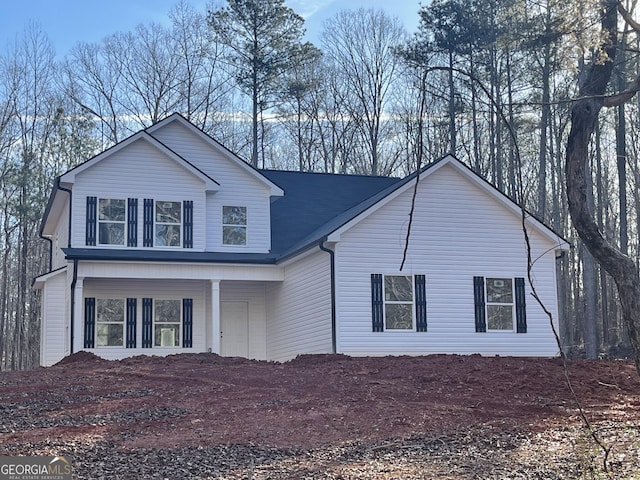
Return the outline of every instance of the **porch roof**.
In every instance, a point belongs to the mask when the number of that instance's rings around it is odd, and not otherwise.
[[[172,251],[168,250],[122,249],[92,248],[62,248],[68,260],[80,260],[133,261],[197,263],[222,263],[245,264],[276,264],[277,256],[273,254],[247,253],[209,252],[189,251],[184,249]]]

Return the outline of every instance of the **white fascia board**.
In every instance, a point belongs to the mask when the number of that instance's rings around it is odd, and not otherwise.
[[[208,144],[228,160],[238,166],[262,183],[269,187],[271,196],[284,196],[284,191],[247,163],[220,143],[177,113],[175,113],[145,130],[151,134],[157,130],[170,123],[176,121],[183,125]]]
[[[205,185],[205,191],[210,192],[219,190],[219,184],[214,180],[198,169],[185,159],[167,147],[145,131],[141,131],[99,154],[75,168],[67,172],[60,177],[60,181],[70,184],[75,183],[75,177],[80,173],[90,168],[101,161],[116,153],[137,141],[145,141],[165,155],[173,160],[181,167],[202,181]]]
[[[46,237],[50,237],[54,235],[58,220],[62,214],[66,212],[65,206],[68,198],[68,192],[62,191],[55,185],[51,194],[53,197],[50,204],[50,208],[46,212],[46,216],[42,225],[41,234]]]
[[[34,279],[33,284],[33,289],[43,289],[44,285],[49,279],[66,272],[68,266],[64,266],[60,268],[39,276]]]

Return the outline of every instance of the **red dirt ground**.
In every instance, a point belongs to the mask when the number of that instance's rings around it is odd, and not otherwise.
[[[211,354],[182,354],[163,358],[142,356],[118,361],[107,361],[82,351],[52,367],[23,372],[0,372],[0,455],[27,455],[46,452],[48,446],[63,448],[73,442],[79,452],[84,444],[108,444],[112,451],[132,452],[142,449],[172,450],[234,445],[316,451],[338,445],[366,445],[369,451],[427,436],[447,444],[465,431],[526,436],[533,445],[536,439],[554,434],[582,426],[577,406],[567,384],[561,359],[518,358],[442,355],[419,357],[354,358],[340,355],[306,355],[285,363],[260,362]],[[628,461],[640,465],[640,442],[638,438],[640,419],[640,384],[632,362],[613,360],[572,360],[568,370],[572,385],[589,421],[606,437],[621,429],[633,430],[632,440],[615,460],[629,469]],[[273,475],[264,478],[305,478]],[[196,475],[184,478],[220,478]],[[357,478],[343,473],[336,478]],[[415,478],[374,476],[368,478]]]

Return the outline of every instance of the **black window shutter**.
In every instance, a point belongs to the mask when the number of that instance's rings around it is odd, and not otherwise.
[[[91,246],[96,246],[96,229],[97,207],[97,198],[94,196],[87,196],[86,201],[86,245]]]
[[[193,201],[183,201],[183,219],[184,231],[183,248],[193,248]]]
[[[152,317],[153,313],[153,304],[151,298],[142,298],[142,348],[151,348],[153,344],[153,322]]]
[[[372,306],[372,328],[373,332],[383,332],[384,303],[383,298],[382,277],[382,274],[371,274],[371,284]]]
[[[85,298],[84,333],[84,348],[94,348],[95,328],[96,303],[95,298]]]
[[[485,302],[484,281],[484,277],[478,276],[474,276],[474,292],[475,314],[475,324],[476,332],[486,332],[486,319]]]
[[[515,278],[515,291],[516,313],[516,319],[517,333],[527,333],[526,312],[525,280],[524,278]]]
[[[425,275],[415,275],[414,279],[415,289],[415,299],[416,321],[416,330],[419,332],[427,332],[427,314],[426,291],[426,280]]]
[[[189,298],[185,298],[183,301],[183,348],[192,348],[193,326],[193,300]]]
[[[143,247],[153,247],[153,241],[154,211],[154,203],[153,199],[144,199],[143,218]]]
[[[128,198],[127,235],[127,246],[132,247],[137,247],[137,222],[138,202],[138,198]]]
[[[136,348],[136,343],[137,305],[137,298],[126,298],[126,348]]]

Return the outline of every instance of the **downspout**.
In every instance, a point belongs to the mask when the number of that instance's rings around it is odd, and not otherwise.
[[[332,250],[324,246],[325,238],[319,241],[319,249],[330,254],[330,265],[331,287],[331,318],[332,340],[332,353],[337,353],[336,328],[336,300],[335,277],[335,252]]]
[[[51,238],[44,236],[41,231],[39,234],[40,239],[41,238],[49,243],[49,251],[48,272],[52,272],[52,265],[53,245],[53,241]]]
[[[56,188],[69,194],[69,210],[68,233],[68,243],[67,248],[71,248],[72,221],[72,190],[61,186],[60,183],[60,177],[58,177],[56,181]]]
[[[71,284],[70,301],[71,305],[70,318],[70,354],[74,354],[74,331],[75,309],[75,288],[77,281],[78,264],[78,260],[74,258],[73,278]]]
[[[60,177],[57,177],[56,180],[55,188],[59,190],[67,192],[69,195],[69,209],[68,242],[68,247],[72,246],[71,245],[71,210],[72,190],[65,188],[60,185]],[[53,240],[49,237],[43,235],[41,227],[39,234],[39,237],[49,243],[49,266],[48,271],[51,272],[53,268]]]

